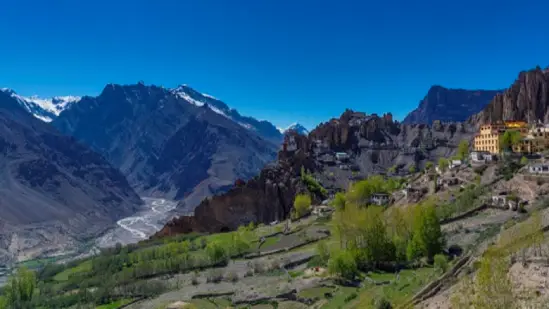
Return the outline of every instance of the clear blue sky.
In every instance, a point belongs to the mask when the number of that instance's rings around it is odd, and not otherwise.
[[[244,114],[271,121],[280,127],[298,121],[310,128],[350,108],[370,113],[391,111],[398,119],[415,107],[433,84],[466,88],[505,88],[514,80],[520,70],[549,65],[549,27],[547,22],[549,1],[467,0],[458,1],[386,0],[382,1],[262,0],[169,0],[100,0],[86,1],[64,0],[10,0],[1,2],[0,18],[0,87],[9,87],[24,95],[36,94],[41,96],[98,94],[107,83],[134,83],[138,81],[171,87],[184,83],[221,99]]]

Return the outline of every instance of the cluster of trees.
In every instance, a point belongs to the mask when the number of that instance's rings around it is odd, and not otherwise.
[[[353,279],[359,270],[366,271],[386,267],[390,265],[405,264],[424,258],[431,262],[435,255],[442,252],[444,243],[440,226],[434,203],[428,202],[403,209],[404,208],[394,208],[387,211],[382,207],[374,206],[365,207],[353,200],[346,200],[344,207],[337,210],[333,217],[333,233],[339,244],[339,248],[331,254],[328,264],[330,271],[337,274],[346,279]]]
[[[519,131],[515,130],[507,130],[504,134],[500,136],[500,138],[499,142],[501,151],[509,151],[515,145],[519,143],[522,137],[521,133]]]
[[[167,288],[165,283],[147,280],[152,277],[226,264],[230,257],[238,256],[251,251],[253,241],[257,240],[254,230],[255,225],[241,226],[237,231],[208,237],[199,237],[195,235],[173,238],[165,242],[138,246],[119,246],[103,251],[97,256],[84,261],[89,267],[78,266],[79,271],[73,272],[66,281],[58,282],[54,280],[54,276],[69,267],[53,264],[36,273],[22,269],[10,279],[10,283],[0,294],[0,309],[9,308],[35,308],[38,303],[41,308],[63,308],[81,304],[104,304],[120,298],[146,297],[157,295]],[[76,263],[70,263],[70,267],[76,267]]]
[[[33,299],[36,295],[35,291],[37,284],[37,280],[34,272],[24,268],[20,268],[14,275],[10,277],[6,286],[2,290],[4,295],[0,297],[0,309],[22,309],[33,308]]]
[[[334,205],[337,207],[341,206],[341,200],[344,196],[346,202],[343,203],[343,205],[347,202],[361,206],[365,206],[369,205],[371,196],[375,193],[384,193],[389,194],[403,187],[404,179],[398,178],[390,178],[386,179],[382,176],[376,175],[350,185],[345,195],[342,195],[336,196],[334,203],[339,203],[339,205]]]

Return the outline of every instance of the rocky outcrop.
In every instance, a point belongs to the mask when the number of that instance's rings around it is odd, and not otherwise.
[[[549,123],[549,68],[544,70],[539,67],[529,71],[521,72],[515,82],[503,93],[498,95],[480,112],[469,119],[469,122],[476,125],[486,123],[505,120],[541,121],[545,123]]]
[[[405,117],[403,121],[404,124],[431,124],[436,120],[444,122],[461,122],[465,121],[471,116],[481,111],[498,94],[503,92],[503,90],[479,90],[449,89],[437,85],[431,87],[424,99],[420,101],[419,106]]]
[[[301,171],[302,167],[306,170],[314,172],[316,167],[315,163],[309,152],[311,146],[308,139],[304,136],[296,134],[292,135],[297,145],[297,149],[293,151],[280,150],[277,162],[269,165],[262,170],[258,176],[253,178],[243,185],[236,186],[224,194],[205,199],[195,210],[194,216],[185,216],[174,219],[165,225],[166,226],[154,236],[161,237],[180,233],[201,232],[216,232],[233,230],[239,226],[252,222],[265,223],[288,218],[292,207],[295,195],[302,192],[307,192],[307,187],[301,179]],[[313,194],[313,198],[318,202],[324,197]]]
[[[101,154],[122,171],[133,188],[142,195],[180,200],[185,199],[186,208],[191,209],[207,196],[226,191],[239,178],[248,179],[256,175],[265,164],[275,159],[278,145],[265,139],[257,133],[262,123],[253,122],[258,129],[250,129],[252,122],[243,123],[244,119],[234,111],[229,115],[225,114],[221,108],[229,112],[228,107],[217,100],[201,95],[187,87],[176,92],[160,87],[145,85],[141,83],[134,85],[107,85],[99,97],[85,97],[77,104],[61,113],[53,123],[59,130],[76,138]]]
[[[199,232],[215,232],[231,230],[249,222],[264,223],[287,218],[290,214],[295,194],[309,190],[300,177],[301,168],[309,170],[322,185],[329,190],[345,189],[354,177],[364,177],[377,173],[385,173],[390,166],[397,165],[404,171],[412,164],[420,168],[428,161],[436,162],[440,157],[449,157],[456,152],[457,146],[462,139],[471,139],[474,133],[469,126],[462,124],[436,122],[434,126],[420,125],[403,125],[394,121],[391,114],[373,115],[346,110],[340,117],[321,124],[306,137],[294,132],[288,135],[278,156],[278,161],[264,168],[259,175],[243,185],[236,186],[227,193],[204,200],[196,209],[194,217],[179,217],[168,223],[155,237],[161,237],[180,233]],[[350,156],[345,162],[329,164],[323,157],[328,156],[333,158],[335,152],[345,152]],[[356,166],[353,171],[342,167],[348,165]],[[323,197],[315,196],[317,203]]]
[[[35,118],[20,105],[16,98],[0,90],[0,254],[8,252],[14,256],[31,258],[45,251],[59,249],[75,241],[88,239],[99,234],[122,217],[130,215],[137,211],[142,202],[138,195],[134,192],[123,175],[100,155],[80,144],[73,138],[62,135],[50,125]]]

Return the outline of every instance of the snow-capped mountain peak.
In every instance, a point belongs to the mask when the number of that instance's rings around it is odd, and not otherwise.
[[[302,135],[307,135],[309,134],[309,130],[307,129],[302,125],[298,123],[293,123],[284,130],[282,131],[285,133],[290,131],[294,131]]]
[[[72,96],[57,96],[50,98],[46,98],[46,99],[35,96],[26,97],[18,94],[14,91],[8,88],[1,88],[0,90],[7,93],[14,98],[29,112],[37,118],[46,122],[50,122],[60,114],[64,110],[71,106],[71,105],[80,101],[82,97]]]
[[[274,126],[270,122],[264,121],[259,121],[253,118],[240,115],[235,109],[232,109],[222,101],[210,95],[203,93],[197,91],[185,84],[183,84],[171,90],[172,94],[192,104],[200,107],[204,106],[217,113],[235,122],[246,129],[258,131],[264,136],[277,140],[281,138],[280,134]]]

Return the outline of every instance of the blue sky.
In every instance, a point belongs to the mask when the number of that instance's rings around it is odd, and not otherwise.
[[[241,0],[155,0],[99,0],[89,1],[55,0],[45,1],[3,1],[0,16],[0,87],[9,87],[24,95],[97,95],[107,83],[135,83],[139,80],[168,87],[185,84],[220,98],[243,114],[269,120],[282,127],[297,121],[310,128],[322,121],[340,115],[346,107],[374,114],[391,111],[398,119],[414,108],[434,83],[449,87],[496,89],[509,87],[520,70],[549,65],[549,29],[547,25],[548,1],[469,0],[455,1],[403,1]]]

